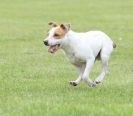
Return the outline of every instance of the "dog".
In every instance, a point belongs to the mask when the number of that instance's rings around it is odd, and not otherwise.
[[[98,31],[93,31],[78,33],[71,30],[71,25],[66,23],[64,24],[58,24],[54,22],[50,22],[49,25],[51,25],[51,29],[48,31],[48,35],[44,41],[43,41],[46,46],[49,46],[48,52],[53,53],[54,53],[61,48],[62,49],[63,49],[70,62],[71,63],[78,69],[79,73],[79,77],[75,80],[70,82],[71,85],[76,86],[81,82],[81,80],[91,87],[95,87],[97,85],[102,82],[105,76],[108,72],[108,62],[111,54],[113,50],[116,46],[116,44],[111,40],[109,36],[107,36],[104,32]],[[93,81],[91,80],[89,76],[93,66],[96,60],[100,59],[102,63],[102,70],[99,76]]]

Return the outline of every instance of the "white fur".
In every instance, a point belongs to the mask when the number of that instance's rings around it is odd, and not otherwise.
[[[49,32],[50,33],[47,39],[49,42],[49,44],[55,44],[60,43],[61,45],[61,47],[64,51],[69,60],[72,64],[76,66],[80,74],[78,78],[74,81],[70,81],[70,85],[71,84],[75,86],[80,83],[81,79],[82,80],[88,84],[90,86],[94,86],[99,83],[103,81],[104,78],[107,73],[108,61],[110,56],[113,49],[113,43],[111,39],[104,33],[100,31],[91,31],[84,33],[78,33],[74,32],[71,30],[68,31],[63,39],[56,40],[58,39],[53,38],[54,29],[56,29],[56,27]],[[96,81],[92,81],[89,76],[92,68],[95,62],[97,56],[100,51],[100,55],[102,63],[102,69],[101,74],[94,80]]]

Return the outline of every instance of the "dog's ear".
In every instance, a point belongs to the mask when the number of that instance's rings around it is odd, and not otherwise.
[[[51,25],[53,27],[57,27],[58,25],[58,24],[52,21],[47,24]]]
[[[64,30],[66,30],[66,26],[63,24],[61,24],[60,27]]]
[[[70,24],[61,24],[60,27],[67,32],[70,30],[71,26]]]

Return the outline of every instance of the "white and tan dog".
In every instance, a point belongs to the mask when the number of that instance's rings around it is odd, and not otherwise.
[[[74,86],[78,85],[81,81],[82,80],[90,86],[94,86],[98,84],[103,81],[104,78],[108,71],[108,61],[111,54],[113,50],[116,46],[110,38],[104,33],[100,31],[91,31],[83,33],[79,33],[75,32],[70,29],[70,24],[61,24],[59,25],[55,23],[51,22],[48,24],[52,26],[52,27],[48,33],[48,37],[44,40],[44,44],[49,47],[48,51],[52,53],[54,53],[60,48],[62,48],[72,64],[77,67],[78,70],[80,74],[78,78],[76,80],[72,81],[70,81],[70,84]],[[90,72],[94,64],[96,59],[100,59],[102,63],[102,69],[101,74],[94,80],[96,81],[92,81],[89,76],[90,74]]]

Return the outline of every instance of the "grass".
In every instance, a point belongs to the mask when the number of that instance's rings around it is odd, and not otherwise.
[[[133,115],[133,42],[132,38],[133,26],[132,19],[133,21],[133,1],[129,0],[124,1],[120,0],[113,0],[109,1],[105,0],[100,1],[98,0],[51,0],[12,0],[1,0],[0,5],[0,116],[57,116],[122,116],[129,116]],[[110,73],[101,85],[96,88],[91,88],[82,83],[79,86],[75,87],[70,86],[68,82],[76,78],[78,74],[75,69],[67,60],[61,50],[54,55],[49,54],[43,44],[43,40],[49,27],[48,27],[47,23],[52,20],[62,22],[71,22],[73,30],[78,31],[101,30],[108,34],[117,44],[117,48],[113,53],[109,63],[110,69]],[[97,62],[91,74],[91,78],[96,78],[100,71],[100,63]]]

